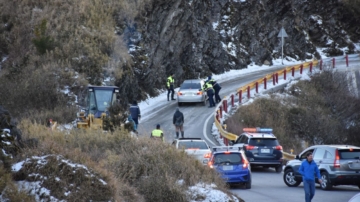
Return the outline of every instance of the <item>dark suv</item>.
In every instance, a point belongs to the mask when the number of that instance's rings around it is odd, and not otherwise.
[[[295,187],[299,185],[302,181],[302,177],[298,170],[300,166],[302,161],[306,159],[306,154],[310,151],[313,155],[313,160],[317,163],[320,173],[322,181],[321,185],[320,185],[322,189],[327,190],[331,189],[333,185],[357,185],[360,189],[360,147],[348,145],[315,145],[306,149],[298,155],[296,155],[295,159],[288,162],[285,168],[284,173],[283,179],[286,185],[290,187]]]
[[[244,128],[242,133],[235,142],[233,146],[241,146],[244,150],[247,157],[251,165],[253,166],[274,167],[276,171],[280,173],[282,170],[283,156],[282,151],[282,147],[273,133],[271,128]]]

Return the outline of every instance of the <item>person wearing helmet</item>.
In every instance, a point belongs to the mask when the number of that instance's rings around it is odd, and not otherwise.
[[[160,128],[160,124],[157,124],[156,127],[157,128],[153,130],[150,136],[150,138],[158,139],[162,138],[161,139],[164,143],[164,136],[163,132]]]

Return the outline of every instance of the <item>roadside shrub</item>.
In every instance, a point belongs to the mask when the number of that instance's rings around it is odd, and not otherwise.
[[[301,141],[304,141],[310,145],[319,144],[360,144],[360,140],[356,136],[360,131],[360,100],[354,96],[351,85],[352,81],[345,73],[335,72],[327,70],[320,73],[313,74],[310,81],[306,80],[301,80],[286,92],[292,96],[284,96],[278,97],[271,95],[267,98],[260,98],[248,105],[241,106],[235,114],[226,121],[228,126],[228,131],[238,134],[242,132],[242,127],[270,127],[278,138],[285,151],[293,149],[297,152],[301,151]]]
[[[248,105],[241,106],[235,114],[226,121],[228,127],[228,131],[234,132],[239,135],[243,132],[243,128],[248,127],[268,127],[273,128],[273,132],[278,139],[280,144],[283,146],[284,150],[288,151],[291,149],[297,150],[301,145],[297,142],[293,140],[297,138],[296,134],[292,133],[287,129],[290,127],[289,123],[286,118],[289,109],[283,101],[279,98],[271,94],[268,98],[261,98],[257,99],[252,103]]]
[[[188,201],[185,191],[188,186],[194,185],[200,182],[211,183],[215,183],[220,190],[227,192],[225,184],[215,171],[201,164],[198,160],[191,158],[183,151],[176,150],[173,146],[155,141],[150,141],[148,137],[136,139],[132,138],[126,131],[116,129],[111,133],[104,133],[100,131],[93,131],[73,130],[66,134],[60,131],[51,131],[43,126],[31,123],[29,120],[23,120],[20,125],[25,139],[31,138],[35,138],[39,140],[39,146],[36,148],[30,148],[26,150],[26,156],[50,154],[59,154],[75,162],[83,164],[99,173],[106,182],[110,184],[114,198],[125,199],[129,201]]]

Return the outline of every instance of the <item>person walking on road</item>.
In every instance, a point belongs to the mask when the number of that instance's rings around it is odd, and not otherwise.
[[[322,183],[322,182],[319,170],[316,163],[314,162],[312,153],[310,152],[306,154],[306,160],[304,160],[299,168],[299,173],[302,175],[305,194],[305,202],[311,202],[311,201],[315,194],[315,175],[316,175],[320,184]]]
[[[139,124],[138,120],[139,121],[141,117],[140,109],[137,103],[137,101],[133,101],[133,104],[131,105],[129,110],[130,112],[131,117],[135,124],[134,125],[134,129],[137,133],[138,124]]]
[[[162,130],[160,128],[160,124],[157,124],[156,127],[157,128],[153,130],[150,136],[150,138],[160,139],[161,137],[161,141],[165,142],[164,141],[164,134]]]
[[[177,100],[175,99],[174,98],[174,82],[175,82],[174,78],[174,74],[171,74],[167,79],[167,91],[168,89],[167,99],[169,102],[169,97],[171,91],[171,100]]]
[[[184,138],[184,131],[183,127],[184,121],[184,116],[182,112],[180,111],[178,107],[177,107],[173,117],[173,123],[176,129],[176,138],[179,138],[179,130],[181,133],[181,137]]]
[[[215,97],[215,103],[219,103],[221,100],[220,95],[219,97],[219,92],[221,89],[221,87],[218,82],[211,78],[213,77],[209,76],[207,81],[206,82],[210,83],[212,85],[215,92],[214,91]]]
[[[209,101],[209,108],[214,107],[215,107],[214,96],[214,90],[212,85],[208,82],[207,81],[204,85],[204,88],[203,88],[207,93],[207,94]]]

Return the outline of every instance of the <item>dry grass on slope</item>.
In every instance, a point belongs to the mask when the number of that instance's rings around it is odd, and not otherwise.
[[[80,130],[76,130],[72,131],[68,134],[58,131],[49,131],[49,129],[39,125],[34,125],[27,121],[23,121],[21,127],[25,139],[30,138],[38,138],[39,144],[37,148],[28,148],[21,159],[31,156],[37,156],[51,154],[61,155],[65,158],[77,163],[85,165],[96,172],[108,185],[113,198],[119,201],[123,200],[130,201],[190,201],[186,192],[187,188],[200,182],[209,183],[215,183],[220,190],[228,193],[225,185],[221,179],[213,170],[206,167],[196,160],[188,157],[186,153],[176,150],[170,145],[157,142],[153,142],[147,137],[136,139],[132,138],[126,133],[122,131],[116,131],[112,134],[92,131],[85,132]],[[61,176],[60,179],[66,178],[66,176]]]

